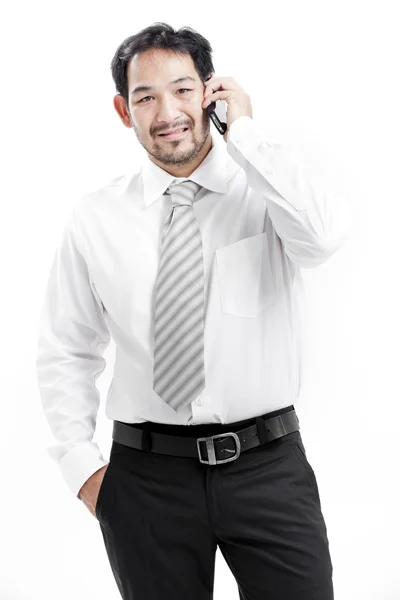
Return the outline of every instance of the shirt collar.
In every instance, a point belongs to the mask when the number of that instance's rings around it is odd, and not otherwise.
[[[187,178],[197,183],[203,187],[214,192],[227,193],[227,156],[226,143],[222,140],[216,138],[216,134],[212,131],[211,135],[212,139],[212,146],[208,154],[193,173]],[[164,170],[150,160],[146,153],[141,169],[143,188],[143,209],[149,206],[164,194],[168,186],[174,181],[175,177]]]

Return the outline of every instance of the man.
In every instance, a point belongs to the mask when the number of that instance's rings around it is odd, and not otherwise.
[[[282,146],[263,139],[253,119],[250,97],[234,78],[215,76],[209,42],[191,28],[175,29],[163,23],[155,24],[122,42],[111,64],[117,91],[113,104],[124,125],[133,129],[146,154],[143,164],[83,198],[73,208],[54,259],[43,309],[37,363],[38,379],[44,410],[57,442],[50,450],[71,490],[98,520],[115,579],[123,599],[212,599],[216,547],[220,549],[236,579],[241,600],[333,600],[332,567],[328,541],[315,474],[306,457],[294,406],[300,391],[298,336],[298,292],[302,269],[321,265],[344,243],[350,222],[346,201],[326,191],[299,166],[291,164]],[[107,416],[113,419],[113,438],[109,464],[92,440],[100,398],[94,381],[106,366],[102,356],[112,337],[116,344],[116,363],[106,405]],[[211,128],[207,106],[220,99],[227,103],[227,130],[223,137]]]

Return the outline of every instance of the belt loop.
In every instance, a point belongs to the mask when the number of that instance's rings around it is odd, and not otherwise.
[[[261,445],[268,443],[269,440],[268,435],[266,429],[265,421],[261,416],[257,416],[259,417],[256,417],[256,423],[258,435],[260,442]]]
[[[152,443],[151,432],[151,422],[147,421],[143,423],[142,438],[142,450],[148,452],[152,451],[151,450]]]

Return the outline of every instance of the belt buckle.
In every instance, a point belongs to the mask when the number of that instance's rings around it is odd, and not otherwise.
[[[240,454],[241,446],[240,440],[237,434],[233,432],[225,432],[227,433],[218,434],[213,436],[207,437],[197,438],[197,447],[199,459],[201,463],[213,465],[229,462],[237,459]],[[217,438],[221,438],[231,436],[234,438],[236,445],[235,455],[231,457],[226,459],[216,460],[214,444],[213,440]],[[206,444],[208,460],[202,459],[200,449],[200,442],[205,440]]]

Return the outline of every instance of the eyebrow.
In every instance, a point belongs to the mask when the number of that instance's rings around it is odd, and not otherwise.
[[[140,92],[150,91],[155,88],[152,86],[137,86],[132,90],[131,94],[133,95]],[[180,83],[184,81],[189,80],[195,83],[196,83],[196,81],[193,77],[189,76],[185,76],[172,81],[167,85],[171,85],[179,83]]]

